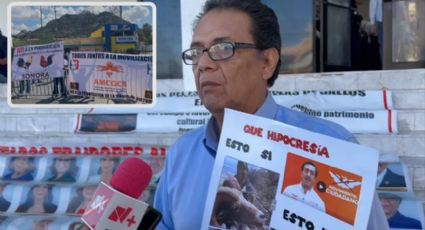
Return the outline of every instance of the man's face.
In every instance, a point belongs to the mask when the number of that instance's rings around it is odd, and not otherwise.
[[[380,198],[380,201],[383,208],[384,212],[387,217],[388,218],[392,217],[397,211],[399,207],[400,203],[400,200],[397,198]]]
[[[240,180],[241,178],[244,182],[245,180],[248,176],[248,169],[244,167],[238,167],[237,170],[237,174],[240,178]]]
[[[311,189],[313,186],[315,181],[316,175],[316,169],[313,165],[307,164],[303,167],[301,175],[301,182],[302,186],[306,189]]]
[[[262,70],[264,62],[263,53],[256,49],[252,48],[245,49],[236,49],[234,56],[227,60],[215,61],[211,60],[206,52],[200,59],[198,64],[193,66],[193,70],[198,93],[203,103],[208,110],[214,114],[218,114],[223,113],[224,108],[230,108],[249,113],[254,113],[252,105],[265,99],[268,77],[264,78]],[[246,14],[239,11],[231,10],[212,10],[203,16],[194,31],[191,48],[208,48],[213,45],[223,41],[230,42],[236,42],[254,44],[254,39],[250,33],[251,23],[250,17]]]

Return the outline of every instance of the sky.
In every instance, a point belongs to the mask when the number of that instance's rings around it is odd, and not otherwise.
[[[24,2],[22,1],[28,2],[28,0],[0,0],[0,16],[1,14],[0,23],[0,28],[2,32],[4,35],[8,33],[7,22],[6,18],[7,12],[7,7],[9,3],[16,2]],[[110,2],[114,2],[114,3],[122,1],[125,2],[137,2],[134,0],[90,0],[90,2],[100,2],[105,3]],[[85,0],[61,0],[61,2],[70,2],[75,3],[82,2]],[[57,0],[43,0],[43,2],[57,2]],[[20,26],[19,24],[16,26]]]
[[[23,30],[32,31],[40,27],[40,6],[22,6],[18,5],[12,7],[12,34],[16,34]],[[152,13],[150,7],[140,6],[123,6],[122,13],[123,19],[136,24],[141,28],[144,23],[152,24]],[[119,15],[119,9],[115,6],[56,6],[56,19],[66,14],[78,14],[85,10],[87,10],[95,14],[98,14],[105,11],[113,12]],[[55,18],[54,13],[54,6],[41,6],[42,22],[43,26]]]

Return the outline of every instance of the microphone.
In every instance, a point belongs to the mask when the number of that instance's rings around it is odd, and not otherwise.
[[[96,191],[93,199],[89,204],[85,212],[81,218],[91,229],[100,230],[119,230],[123,229],[132,230],[151,230],[158,224],[161,218],[161,214],[143,201],[138,200],[142,193],[149,185],[152,175],[152,171],[149,165],[139,158],[128,158],[120,164],[116,171],[113,175],[110,182],[110,186],[103,182],[101,182]]]

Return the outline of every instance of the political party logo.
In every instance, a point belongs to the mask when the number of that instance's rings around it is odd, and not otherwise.
[[[114,65],[111,61],[109,61],[103,66],[99,66],[97,67],[97,71],[104,72],[109,78],[115,73],[119,73],[123,72],[123,67],[118,65]]]
[[[359,181],[353,179],[349,179],[347,176],[341,175],[338,174],[331,171],[329,171],[329,173],[334,182],[333,184],[335,184],[339,187],[346,190],[349,190],[354,193],[353,189],[361,185],[362,183]]]

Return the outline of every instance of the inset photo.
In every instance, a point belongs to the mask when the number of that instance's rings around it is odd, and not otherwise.
[[[128,2],[124,3],[110,2],[64,2],[60,3],[50,2],[25,3],[15,2],[9,5],[9,39],[8,43],[10,54],[8,81],[8,102],[11,107],[63,108],[126,107],[153,107],[156,100],[156,9],[154,3],[138,2]]]
[[[274,172],[227,156],[224,161],[223,167],[220,178],[220,182],[214,204],[210,221],[210,225],[209,229],[267,229],[270,225],[271,217],[274,209],[275,199],[279,177],[279,174]]]

